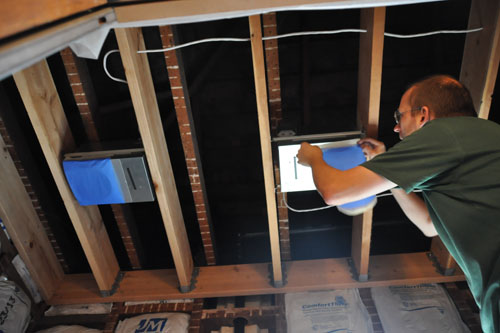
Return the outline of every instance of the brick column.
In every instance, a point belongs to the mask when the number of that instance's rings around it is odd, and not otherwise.
[[[112,309],[111,313],[108,314],[106,319],[106,323],[104,328],[103,333],[113,333],[118,323],[120,313],[123,311],[124,303],[118,302],[120,303],[113,303]]]
[[[198,149],[194,124],[191,112],[188,92],[182,64],[182,60],[176,51],[165,52],[165,59],[173,98],[187,167],[195,205],[197,217],[200,229],[207,265],[216,265],[213,231],[209,211],[200,156]],[[160,33],[164,49],[175,45],[174,38],[174,34],[170,26],[161,26]]]
[[[89,141],[93,143],[100,143],[98,131],[98,108],[97,101],[89,73],[87,68],[85,62],[74,55],[70,48],[66,48],[60,52],[71,88]],[[128,205],[113,204],[115,205],[110,205],[119,229],[120,234],[130,262],[132,269],[141,269],[141,263],[142,249],[136,228],[135,222],[128,206]]]
[[[194,302],[190,320],[189,327],[189,333],[200,333],[201,317],[202,317],[203,307],[203,299],[195,299]]]
[[[273,39],[264,41],[268,89],[269,109],[271,124],[271,128],[274,133],[277,129],[279,123],[282,119],[280,76],[279,64],[278,43],[278,39]],[[262,14],[263,30],[263,37],[277,36],[276,13]]]
[[[272,132],[275,136],[279,123],[282,119],[280,78],[278,46],[278,41],[275,39],[264,41],[265,53],[268,90],[269,108]],[[275,176],[275,180],[277,188],[278,218],[280,237],[280,247],[282,260],[291,260],[289,229],[288,211],[284,200],[287,200],[287,194],[281,192],[280,188],[279,166],[276,160],[274,166]],[[262,14],[263,22],[263,31],[264,37],[277,36],[276,13]]]
[[[51,228],[39,201],[38,197],[34,190],[30,181],[24,169],[24,167],[17,154],[16,149],[7,130],[3,120],[0,115],[0,134],[3,139],[20,177],[24,185],[26,190],[30,197],[34,208],[50,242],[59,261],[65,273],[69,273],[69,268],[65,260],[64,256],[60,247]]]

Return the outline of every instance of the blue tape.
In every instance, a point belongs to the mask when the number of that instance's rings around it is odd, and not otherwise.
[[[83,161],[63,161],[63,168],[67,179],[73,193],[78,202],[83,206],[90,205],[124,203],[126,202],[123,195],[110,158],[106,159],[99,159]]]
[[[323,150],[323,157],[326,163],[331,166],[342,171],[350,169],[355,167],[361,164],[367,160],[360,146],[355,145],[355,146],[344,147],[338,148],[328,148]],[[365,206],[370,206],[375,198],[375,196],[371,196],[364,199],[340,205],[345,210],[350,210],[359,209]]]

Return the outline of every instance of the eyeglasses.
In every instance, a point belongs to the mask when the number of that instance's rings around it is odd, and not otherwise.
[[[399,123],[403,114],[407,112],[415,111],[420,110],[423,108],[421,107],[417,107],[419,108],[415,108],[401,112],[398,108],[394,113],[394,117],[396,124],[400,124]]]

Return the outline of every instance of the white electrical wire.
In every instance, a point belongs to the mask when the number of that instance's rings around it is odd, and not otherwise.
[[[127,83],[127,81],[122,79],[118,78],[115,77],[110,74],[107,68],[107,59],[110,54],[115,53],[120,51],[116,49],[114,50],[112,50],[106,53],[103,59],[103,65],[105,73],[107,74],[109,78],[113,80],[118,82]]]
[[[368,31],[365,29],[339,29],[341,30],[319,31],[314,31],[298,32],[279,35],[273,36],[263,37],[262,40],[270,40],[282,38],[293,37],[298,36],[319,35],[335,34],[342,33],[352,33],[354,32],[365,33]]]
[[[250,41],[250,38],[206,38],[208,39],[204,39],[186,43],[178,45],[171,47],[160,49],[146,50],[142,50],[136,52],[138,53],[146,53],[165,52],[190,46],[203,43],[212,42],[226,41],[233,42],[245,42]]]
[[[484,29],[482,27],[480,28],[465,30],[443,30],[431,32],[415,34],[407,35],[396,34],[390,33],[384,33],[384,35],[388,37],[399,38],[417,38],[422,37],[439,34],[457,34],[470,33],[480,31]]]
[[[165,52],[203,43],[212,42],[228,41],[231,42],[245,42],[250,41],[250,38],[208,38],[206,39],[199,40],[162,49],[142,50],[136,52],[141,54],[150,53]],[[262,40],[271,40],[275,39],[299,36],[318,35],[345,33],[350,33],[355,32],[364,33],[368,32],[364,29],[338,29],[340,30],[318,31],[299,32],[273,36],[263,37]],[[396,38],[415,38],[439,34],[459,34],[475,32],[482,30],[484,28],[480,28],[465,30],[443,30],[409,35],[405,35],[389,33],[384,33],[384,36]],[[107,59],[110,54],[115,52],[119,52],[119,50],[111,50],[105,54],[103,61],[103,66],[106,73],[111,79],[118,82],[127,83],[127,81],[112,76],[107,69]]]

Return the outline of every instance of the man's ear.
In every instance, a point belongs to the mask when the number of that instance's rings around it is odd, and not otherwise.
[[[433,119],[431,113],[431,112],[428,106],[423,106],[420,111],[419,120],[420,126],[421,128],[424,124]]]

